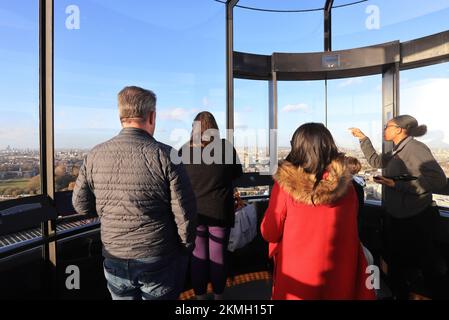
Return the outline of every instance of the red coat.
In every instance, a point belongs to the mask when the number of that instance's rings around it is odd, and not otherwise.
[[[356,193],[351,182],[351,178],[342,161],[334,161],[329,167],[318,186],[313,192],[314,177],[287,162],[282,163],[274,177],[275,181],[268,207],[261,225],[262,235],[269,244],[269,254],[274,260],[273,289],[271,299],[375,299],[374,289],[368,289],[365,284],[368,276],[366,272],[367,264],[358,235],[357,222],[358,202]],[[314,197],[311,201],[312,192]]]

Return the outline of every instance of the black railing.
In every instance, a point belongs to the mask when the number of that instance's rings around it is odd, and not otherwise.
[[[33,204],[38,204],[42,207],[32,209],[33,214],[31,223],[22,219],[20,224],[15,216],[11,221],[18,222],[14,230],[5,222],[6,218],[2,216],[2,222],[0,230],[0,259],[2,259],[49,243],[53,241],[58,241],[90,231],[98,229],[100,225],[100,218],[77,215],[71,204],[71,192],[61,192],[56,194],[54,203],[48,197],[42,196],[37,196],[7,201],[0,203],[0,213],[15,207]],[[235,183],[235,187],[249,188],[250,187],[271,186],[273,183],[272,177],[268,175],[261,175],[258,173],[246,173]],[[39,226],[41,222],[53,217],[54,211],[59,215],[56,235],[43,239],[41,229]],[[269,195],[256,195],[252,196],[242,196],[243,200],[247,201],[268,200]],[[440,208],[441,215],[444,220],[449,219],[449,208]],[[366,206],[374,207],[380,207],[381,202],[366,200]],[[439,194],[449,195],[449,183],[445,190]],[[30,212],[24,212],[28,216]],[[9,213],[7,216],[12,217]]]

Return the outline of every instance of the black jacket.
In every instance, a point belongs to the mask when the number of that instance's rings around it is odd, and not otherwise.
[[[101,222],[101,237],[103,244],[103,254],[107,257],[126,259],[135,259],[166,255],[179,248],[187,251],[193,249],[195,233],[196,204],[189,180],[182,165],[175,165],[171,160],[170,155],[172,148],[157,141],[145,131],[135,128],[125,128],[114,138],[93,148],[86,158],[80,170],[72,200],[75,210],[81,214],[97,213]]]
[[[196,198],[197,202],[198,224],[211,226],[234,227],[234,217],[233,180],[242,175],[242,168],[236,152],[232,145],[227,140],[223,139],[217,143],[211,143],[205,147],[193,147],[186,143],[178,152],[181,157],[192,185]],[[211,155],[214,159],[213,164],[207,161],[200,155]],[[196,151],[198,156],[194,157]]]
[[[352,179],[352,183],[356,191],[359,205],[359,215],[360,217],[360,213],[363,209],[364,207],[364,188],[360,184],[353,180]]]

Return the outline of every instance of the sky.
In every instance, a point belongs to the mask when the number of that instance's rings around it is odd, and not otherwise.
[[[212,0],[168,0],[164,1],[122,0],[55,0],[55,148],[90,148],[120,132],[116,98],[118,92],[126,85],[136,85],[153,90],[158,97],[156,139],[177,147],[187,139],[193,118],[199,111],[208,110],[216,116],[220,129],[225,130],[226,91],[225,86],[225,5]],[[18,148],[38,148],[38,0],[2,1],[0,6],[0,149],[10,146]],[[406,41],[449,29],[449,0],[412,1],[400,0],[371,0],[357,5],[333,9],[333,49],[338,50],[366,46],[395,40]],[[234,14],[234,50],[265,54],[276,52],[319,52],[323,50],[323,12],[273,14],[236,8]],[[346,129],[356,125],[373,139],[375,146],[381,147],[381,74],[372,76],[328,81],[328,126],[340,147],[357,148],[357,144]],[[446,124],[449,96],[449,63],[401,72],[401,112],[414,115],[429,127],[428,139],[437,147],[449,146],[449,129]],[[295,129],[304,122],[324,122],[325,81],[278,82],[279,146],[287,146]],[[235,79],[235,137],[237,146],[244,143],[265,145],[268,137],[268,82]],[[319,7],[320,0],[240,0],[241,5],[280,9],[309,9]],[[73,28],[71,6],[79,9],[79,29]],[[366,24],[378,9],[378,30]],[[335,5],[345,4],[351,1],[336,0]]]

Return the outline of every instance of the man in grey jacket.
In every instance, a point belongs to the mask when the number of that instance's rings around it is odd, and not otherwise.
[[[156,97],[154,92],[137,87],[126,87],[118,95],[118,104],[120,119],[123,128],[117,136],[93,148],[85,159],[80,171],[73,194],[73,206],[79,214],[91,215],[96,213],[100,218],[104,260],[104,270],[109,290],[113,299],[177,299],[183,287],[187,266],[189,253],[193,250],[195,233],[196,207],[195,197],[188,177],[182,164],[176,165],[170,161],[171,147],[156,141],[153,136],[156,123]]]

